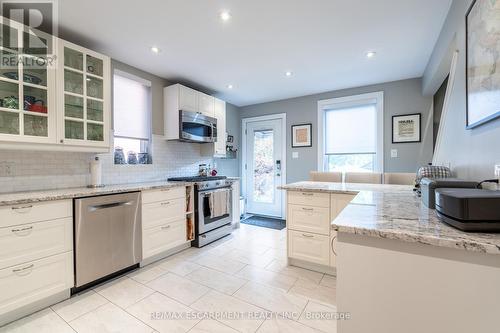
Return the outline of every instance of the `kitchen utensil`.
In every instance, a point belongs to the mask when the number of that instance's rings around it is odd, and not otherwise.
[[[23,75],[23,81],[27,83],[30,83],[38,85],[42,82],[42,79],[34,75],[25,73]],[[6,72],[2,75],[10,79],[17,80],[18,80],[18,73],[16,72]]]

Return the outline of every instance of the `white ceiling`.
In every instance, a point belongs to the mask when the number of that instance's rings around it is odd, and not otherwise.
[[[421,76],[425,68],[450,6],[452,0],[142,0],[60,0],[59,19],[61,36],[109,55],[113,58],[175,82],[186,82],[208,90],[229,102],[240,106],[321,92]],[[222,22],[218,15],[222,9],[230,10],[232,17],[229,22]],[[154,44],[162,50],[159,55],[152,54],[150,48]],[[373,59],[367,59],[365,55],[371,49],[378,53]],[[289,70],[295,74],[288,79],[283,73]],[[227,84],[233,84],[235,89],[227,90]]]

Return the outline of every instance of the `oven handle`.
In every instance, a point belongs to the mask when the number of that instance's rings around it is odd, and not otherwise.
[[[229,187],[224,187],[226,188],[222,188],[213,190],[209,190],[201,192],[200,190],[199,195],[201,196],[209,196],[214,193],[219,192],[229,192],[233,190]]]

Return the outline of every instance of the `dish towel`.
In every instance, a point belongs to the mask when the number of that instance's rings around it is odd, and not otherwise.
[[[221,216],[229,214],[229,198],[228,191],[224,190],[220,190],[222,191],[217,191],[213,192],[210,196],[209,202],[210,208],[210,217],[213,218],[221,217]]]

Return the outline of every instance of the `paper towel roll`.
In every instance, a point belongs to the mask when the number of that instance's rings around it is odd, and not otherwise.
[[[101,187],[102,185],[102,166],[99,157],[95,157],[95,159],[90,162],[90,187]]]

